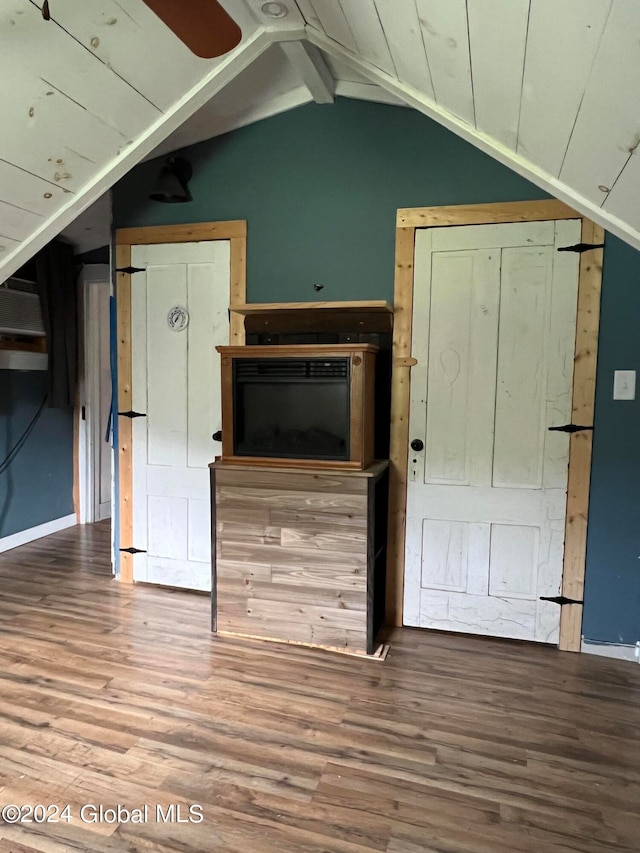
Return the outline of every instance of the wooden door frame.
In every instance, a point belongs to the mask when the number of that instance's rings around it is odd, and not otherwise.
[[[581,219],[581,243],[603,244],[605,230],[560,201],[551,199],[538,201],[401,209],[397,211],[395,273],[390,455],[390,487],[386,611],[386,624],[399,626],[403,624],[404,565],[409,426],[410,370],[417,363],[411,355],[414,276],[415,231],[419,228],[572,219]],[[580,254],[572,401],[572,423],[587,426],[593,425],[602,264],[603,249],[596,249]],[[562,595],[579,602],[583,600],[592,439],[592,431],[571,433],[570,441],[562,589]],[[580,651],[583,605],[576,603],[561,607],[559,649],[569,651]]]
[[[119,412],[132,411],[131,298],[131,273],[118,271],[131,267],[131,246],[141,245],[226,240],[230,241],[230,304],[246,303],[246,257],[247,223],[243,220],[176,225],[140,227],[117,229],[115,233],[116,280],[115,285],[117,320],[117,360],[118,386],[117,403]],[[120,418],[118,425],[118,498],[119,540],[116,544],[116,554],[123,543],[125,547],[133,547],[133,482],[132,459],[132,419]],[[245,343],[244,318],[232,312],[230,316],[229,343],[239,345]],[[133,554],[119,551],[119,580],[126,583],[133,583]]]

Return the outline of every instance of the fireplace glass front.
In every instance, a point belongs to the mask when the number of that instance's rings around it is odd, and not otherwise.
[[[233,364],[234,454],[238,456],[311,459],[340,461],[349,459],[350,393],[350,361],[349,357],[321,358],[260,358],[235,359]]]

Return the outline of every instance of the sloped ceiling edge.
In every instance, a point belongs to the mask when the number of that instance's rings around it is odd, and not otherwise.
[[[117,157],[112,160],[61,208],[44,221],[30,237],[16,247],[0,264],[0,281],[6,280],[71,223],[168,136],[233,79],[267,50],[273,43],[273,36],[266,28],[262,28],[226,56],[221,64],[204,77],[167,111],[163,114],[136,140]],[[290,37],[300,38],[305,35],[297,30]]]
[[[306,26],[306,36],[310,42],[327,54],[348,64],[357,72],[375,84],[448,129],[560,200],[573,207],[576,211],[597,223],[640,251],[640,232],[619,218],[604,210],[560,180],[506,147],[498,141],[483,133],[425,97],[421,92],[391,76],[317,31],[314,27]]]

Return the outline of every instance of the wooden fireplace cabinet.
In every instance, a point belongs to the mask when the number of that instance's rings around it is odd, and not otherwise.
[[[222,419],[222,461],[239,465],[254,465],[322,469],[341,469],[361,471],[373,465],[375,454],[374,439],[375,425],[375,357],[379,347],[370,344],[348,343],[344,344],[311,345],[299,344],[266,346],[220,346],[216,348],[221,357]],[[241,359],[327,359],[349,358],[349,446],[346,460],[236,455],[234,448],[234,392],[233,371],[234,361]]]
[[[241,466],[220,461],[211,464],[212,550],[212,630],[217,633],[303,644],[370,655],[376,651],[378,633],[384,620],[388,487],[388,462],[379,460],[364,471],[315,470],[287,467]]]

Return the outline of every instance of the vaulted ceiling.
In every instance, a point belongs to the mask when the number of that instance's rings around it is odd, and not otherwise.
[[[287,0],[221,0],[243,31],[240,45],[218,59],[198,59],[141,0],[49,0],[50,20],[42,18],[42,0],[0,0],[0,85],[4,115],[0,135],[0,282],[62,230],[81,248],[83,233],[96,242],[109,205],[98,201],[108,188],[140,160],[196,142],[310,101],[330,102],[336,94],[417,108],[640,249],[640,164],[636,153],[640,139],[640,2],[636,0]],[[76,220],[88,207],[93,213]]]

